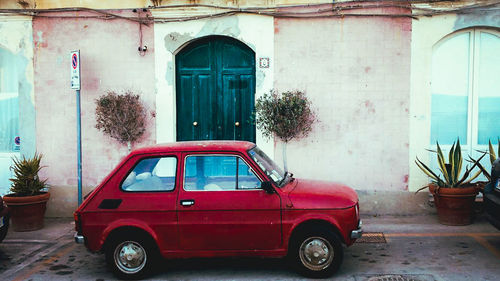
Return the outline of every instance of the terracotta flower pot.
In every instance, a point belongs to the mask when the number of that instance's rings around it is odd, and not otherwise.
[[[474,218],[474,204],[476,196],[481,188],[476,185],[471,185],[467,187],[459,188],[446,188],[442,187],[438,189],[436,185],[429,185],[429,190],[433,196],[438,215],[438,219],[441,224],[448,225],[468,225],[472,223]]]
[[[3,200],[11,210],[12,229],[17,232],[27,231],[31,231],[43,228],[44,222],[44,216],[46,209],[46,204],[50,197],[50,193],[45,192],[41,194],[33,196],[23,196],[19,197],[12,194],[4,195]]]

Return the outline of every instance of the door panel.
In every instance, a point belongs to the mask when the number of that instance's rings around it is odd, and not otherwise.
[[[255,126],[251,121],[254,105],[255,83],[255,55],[253,51],[239,41],[230,38],[218,36],[213,36],[196,41],[188,46],[176,56],[177,87],[177,140],[246,140],[255,142]]]
[[[279,248],[281,244],[281,215],[279,210],[280,200],[278,194],[268,194],[262,190],[207,191],[190,191],[180,190],[178,210],[180,237],[180,248],[184,250],[270,250]],[[194,204],[190,206],[182,206],[179,202],[183,200],[194,200]]]
[[[236,108],[238,105],[236,102],[237,88],[239,87],[237,77],[236,75],[223,75],[223,82],[222,93],[221,97],[223,110],[221,110],[222,120],[222,139],[237,139],[235,135],[235,128]]]
[[[198,154],[187,157],[184,161],[186,167],[179,190],[177,208],[180,236],[180,247],[184,250],[265,250],[278,249],[281,245],[281,201],[278,194],[268,194],[260,188],[260,181],[245,162],[242,157],[230,154],[218,154],[204,155]]]
[[[252,75],[248,75],[240,75],[240,85],[239,89],[240,93],[237,97],[241,99],[238,104],[246,106],[241,106],[238,112],[240,113],[240,127],[236,129],[238,137],[238,140],[242,140],[255,139],[255,130],[254,126],[252,122],[252,118],[253,110],[255,106],[255,101],[253,95],[250,93],[254,93],[255,91],[254,77]]]

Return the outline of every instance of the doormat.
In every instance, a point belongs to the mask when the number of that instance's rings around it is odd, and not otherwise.
[[[386,240],[384,234],[381,232],[365,232],[367,233],[363,233],[362,237],[356,240],[355,243],[386,243]]]
[[[426,274],[414,274],[410,275],[392,274],[379,274],[375,275],[359,275],[355,276],[355,280],[358,281],[436,281],[436,280],[432,275]]]

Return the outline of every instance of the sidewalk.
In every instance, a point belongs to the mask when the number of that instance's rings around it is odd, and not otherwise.
[[[345,249],[344,262],[340,270],[331,280],[363,281],[368,280],[454,280],[474,281],[479,280],[496,280],[500,274],[498,263],[500,259],[500,232],[488,223],[483,216],[478,216],[473,224],[468,226],[447,226],[438,224],[436,216],[362,216],[365,238],[374,237],[378,239],[373,240],[367,239]],[[114,280],[112,273],[106,268],[103,255],[89,253],[83,245],[76,245],[73,240],[74,228],[72,218],[46,218],[44,229],[31,232],[9,232],[4,242],[0,244],[0,274],[3,280],[94,280],[98,279]],[[168,261],[164,270],[151,278],[163,280],[304,280],[292,271],[283,260],[242,259],[202,259]]]
[[[35,231],[23,232],[15,232],[10,229],[4,241],[20,240],[32,240],[51,241],[55,241],[62,238],[72,237],[74,233],[74,222],[73,218],[67,217],[69,218],[45,218],[44,223],[44,228]]]

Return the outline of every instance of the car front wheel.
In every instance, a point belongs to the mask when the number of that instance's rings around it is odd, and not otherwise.
[[[292,256],[291,257],[295,267],[299,273],[307,277],[318,278],[324,278],[333,275],[339,268],[343,259],[343,248],[340,240],[336,234],[328,230],[317,229],[315,230],[302,233],[292,242],[291,251]]]
[[[132,235],[132,236],[114,240],[106,250],[106,259],[108,264],[113,270],[116,275],[121,279],[138,279],[143,278],[150,273],[157,257],[155,249],[155,246],[151,240],[140,235]]]

